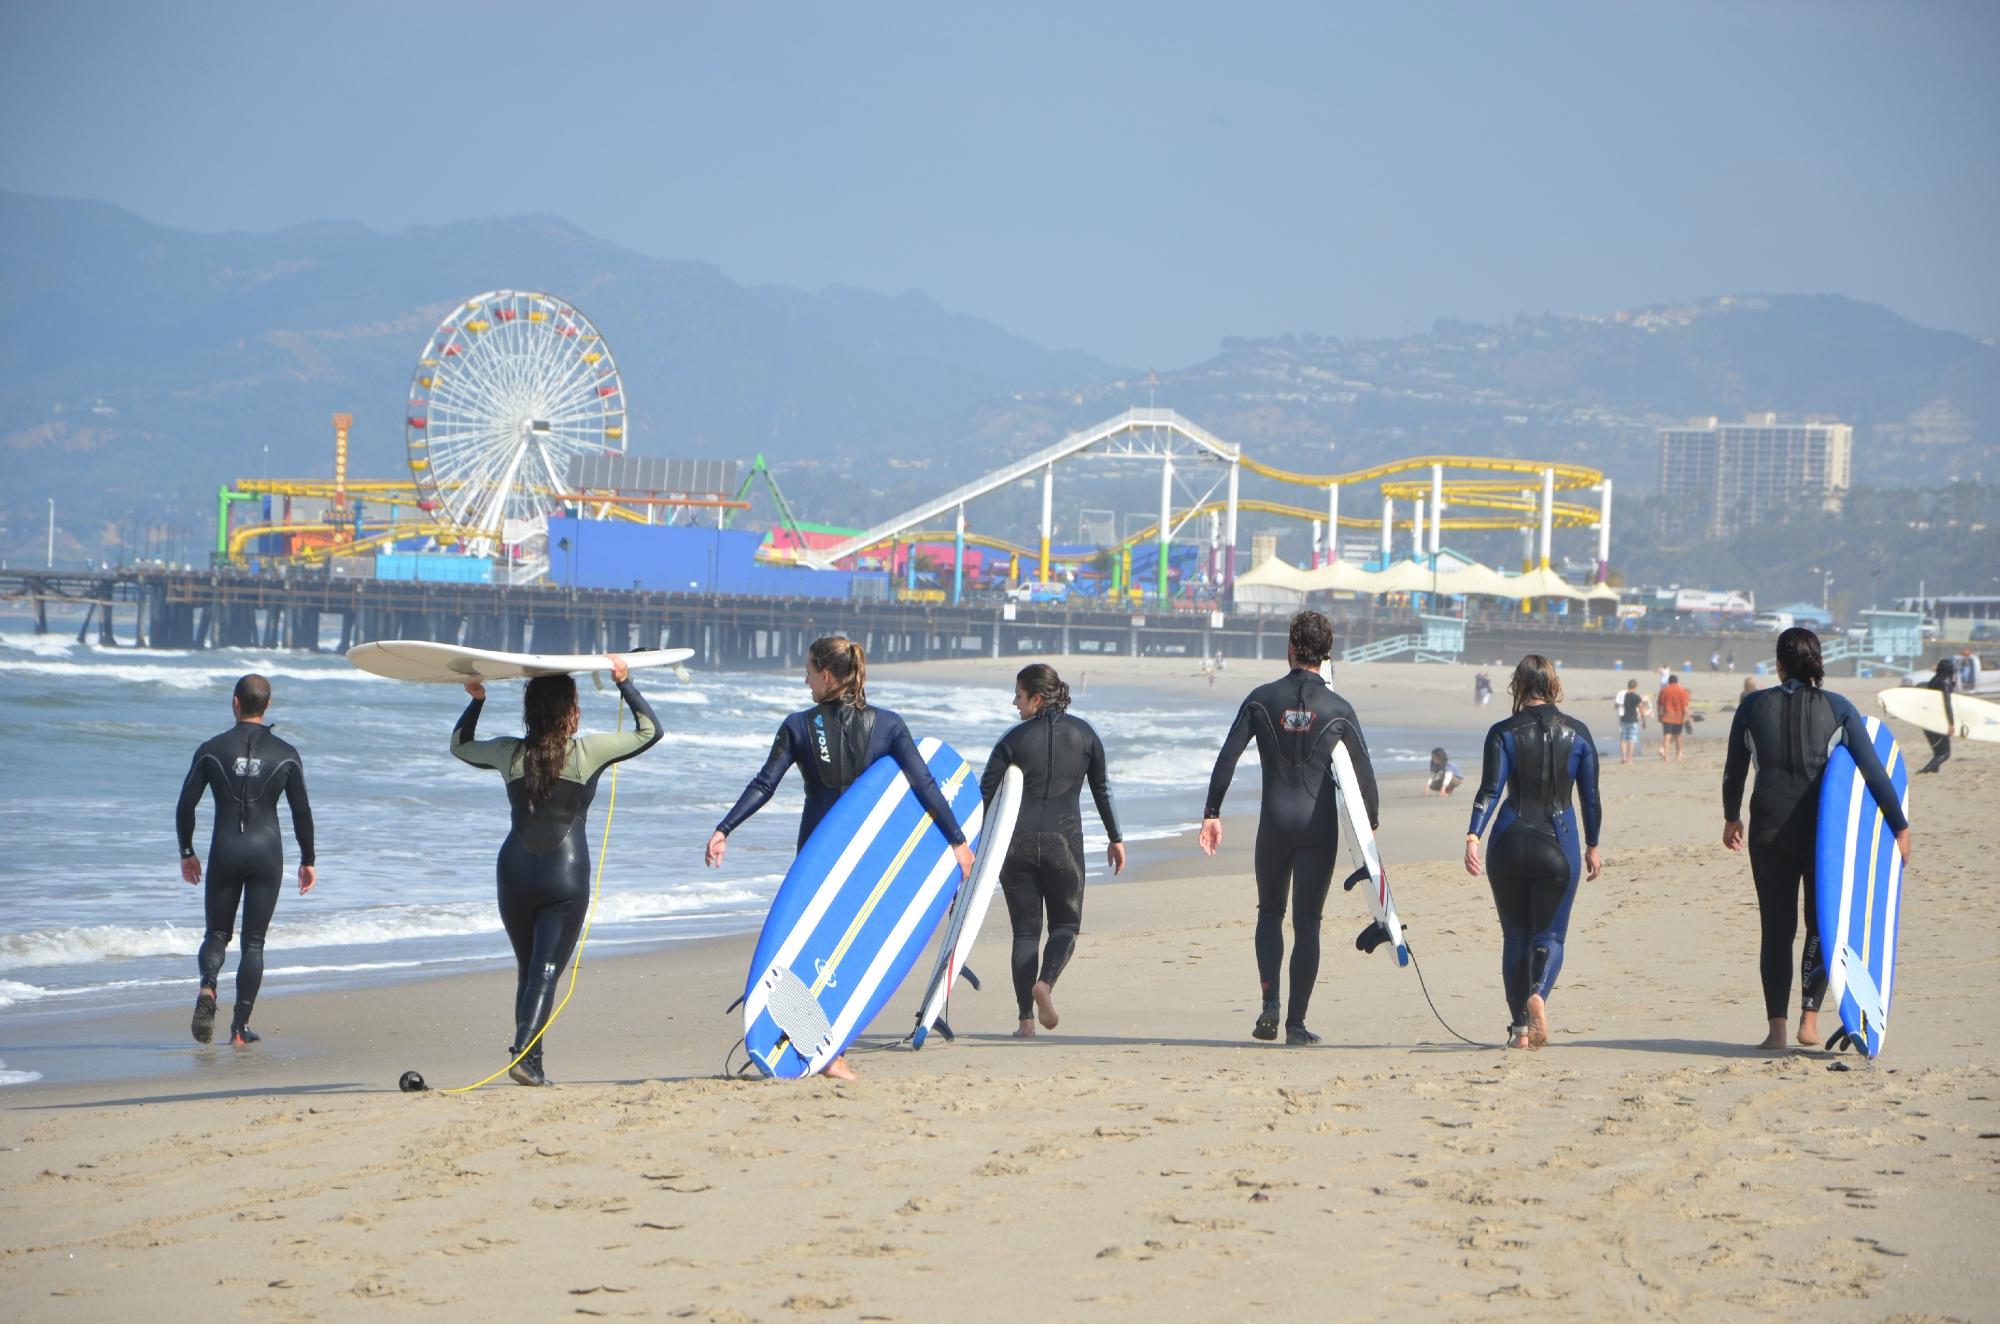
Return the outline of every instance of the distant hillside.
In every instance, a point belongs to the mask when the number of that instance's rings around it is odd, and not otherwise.
[[[195,235],[157,226],[112,206],[0,193],[0,353],[0,556],[40,549],[46,496],[57,498],[66,558],[103,554],[118,521],[147,518],[209,533],[215,486],[237,475],[272,475],[327,476],[331,468],[328,414],[354,413],[354,473],[401,476],[403,403],[413,362],[436,322],[460,300],[492,287],[545,288],[577,303],[608,337],[628,385],[634,454],[773,457],[805,518],[864,522],[1151,396],[1276,463],[1322,473],[1418,452],[1574,458],[1605,467],[1635,496],[1654,485],[1660,424],[1757,410],[1834,415],[1857,426],[1856,482],[1888,487],[2000,478],[2000,348],[1837,296],[1741,296],[1599,316],[1523,316],[1495,327],[1446,322],[1403,340],[1344,340],[1308,334],[1224,341],[1215,358],[1145,380],[1077,351],[1052,351],[916,294],[742,287],[705,262],[649,259],[547,217],[493,219],[386,234],[335,221],[268,234]],[[1058,518],[1072,523],[1078,503],[1142,512],[1157,504],[1157,482],[1107,468],[1065,477]],[[979,520],[1020,533],[1035,519],[1038,495],[1025,489],[982,502]]]
[[[214,488],[236,475],[269,473],[321,477],[331,473],[330,413],[344,409],[356,415],[352,467],[356,474],[401,476],[403,405],[413,364],[432,328],[460,299],[497,287],[547,289],[577,303],[607,336],[629,389],[633,453],[711,455],[919,452],[997,395],[1112,378],[1116,371],[1083,353],[1048,351],[976,319],[950,313],[922,296],[745,288],[703,262],[654,260],[600,241],[553,217],[516,217],[381,234],[350,223],[311,224],[272,234],[195,235],[158,226],[108,205],[0,193],[0,353],[9,367],[0,386],[0,554],[40,546],[45,496],[55,495],[70,557],[89,555],[111,522],[138,517],[210,528]]]
[[[2000,478],[2000,349],[1968,337],[1919,327],[1879,307],[1835,296],[1724,297],[1687,305],[1592,317],[1525,316],[1495,327],[1441,321],[1428,333],[1399,340],[1345,340],[1308,335],[1226,340],[1216,358],[1159,376],[1156,399],[1269,459],[1312,472],[1348,469],[1415,452],[1568,458],[1599,465],[1632,491],[1649,490],[1657,478],[1657,428],[1700,416],[1740,417],[1750,411],[1829,415],[1856,425],[1856,482],[1889,486]],[[984,418],[987,428],[1053,436],[1149,398],[1147,384],[1127,379],[995,406]]]

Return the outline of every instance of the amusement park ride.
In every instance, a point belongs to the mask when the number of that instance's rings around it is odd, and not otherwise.
[[[1033,566],[1037,584],[1051,584],[1058,568],[1111,554],[1114,590],[1131,593],[1131,548],[1157,542],[1156,596],[1167,599],[1169,550],[1193,521],[1205,521],[1210,582],[1232,587],[1240,516],[1246,512],[1296,519],[1313,525],[1314,566],[1337,560],[1337,529],[1368,529],[1380,534],[1381,564],[1390,564],[1396,530],[1410,530],[1414,555],[1437,562],[1445,530],[1522,530],[1524,570],[1549,570],[1554,528],[1595,529],[1599,580],[1608,562],[1612,481],[1595,467],[1500,457],[1418,456],[1340,474],[1304,474],[1261,462],[1169,409],[1134,408],[860,532],[808,535],[760,454],[737,491],[644,491],[602,486],[576,490],[577,460],[626,453],[627,417],[624,386],[611,351],[593,324],[573,304],[544,293],[498,289],[470,299],[449,313],[427,342],[412,375],[405,421],[408,479],[350,481],[347,476],[348,414],[336,414],[333,480],[239,479],[219,492],[217,560],[241,564],[248,556],[295,565],[415,546],[503,560],[510,582],[532,582],[548,571],[547,517],[572,508],[592,518],[672,524],[695,509],[718,509],[725,524],[762,477],[781,521],[760,555],[824,570],[902,551],[900,545],[950,541],[956,549],[953,598],[958,596],[968,544],[999,550]],[[1160,464],[1159,517],[1110,548],[1058,551],[1052,545],[1055,467],[1096,458]],[[1043,500],[1036,548],[967,529],[967,504],[1010,485],[1039,478]],[[1306,505],[1240,494],[1244,472],[1275,483],[1322,492],[1325,504]],[[1380,514],[1343,514],[1342,495],[1366,484],[1380,494]],[[265,518],[230,527],[232,505],[261,500]],[[1595,491],[1595,503],[1558,499],[1557,493]]]

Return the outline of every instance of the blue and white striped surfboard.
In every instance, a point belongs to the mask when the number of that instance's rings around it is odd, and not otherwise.
[[[850,1045],[891,997],[931,938],[962,881],[948,842],[918,801],[893,757],[873,763],[845,792],[802,847],[772,903],[757,944],[744,991],[745,1047],[752,1061],[768,1076],[799,1077],[819,1072]],[[970,841],[980,825],[981,796],[972,766],[934,737],[919,742],[918,749]]]
[[[1902,862],[1893,836],[1844,743],[1833,750],[1824,769],[1816,846],[1817,919],[1828,980],[1824,1007],[1837,1010],[1845,1034],[1872,1059],[1879,1054],[1886,1038],[1894,984],[1902,871]],[[1891,732],[1879,719],[1864,718],[1875,749],[1907,814],[1909,773]]]

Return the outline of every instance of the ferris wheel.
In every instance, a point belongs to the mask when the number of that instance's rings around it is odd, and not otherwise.
[[[547,515],[569,489],[571,461],[578,456],[625,450],[626,408],[622,383],[609,348],[587,318],[569,303],[541,292],[500,290],[477,295],[449,313],[428,341],[412,379],[406,423],[409,462],[418,487],[445,519],[461,528],[475,554],[491,552],[497,544],[523,544],[540,536]]]

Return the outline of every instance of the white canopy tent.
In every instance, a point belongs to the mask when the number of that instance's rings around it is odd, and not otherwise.
[[[1264,562],[1237,580],[1238,597],[1247,601],[1280,601],[1289,596],[1321,592],[1353,592],[1375,594],[1430,592],[1457,596],[1476,595],[1517,601],[1527,598],[1563,598],[1581,601],[1617,601],[1617,591],[1603,584],[1580,590],[1546,567],[1511,577],[1483,564],[1440,560],[1436,570],[1413,560],[1401,560],[1378,572],[1341,561],[1306,571],[1275,559]],[[1257,596],[1245,599],[1244,590],[1257,590]]]

